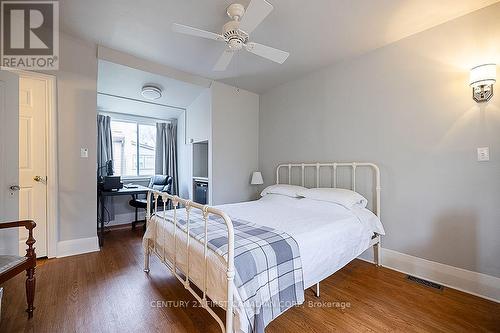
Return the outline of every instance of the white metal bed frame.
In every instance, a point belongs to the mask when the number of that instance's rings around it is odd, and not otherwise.
[[[231,219],[224,211],[207,205],[203,205],[175,196],[166,193],[153,190],[149,190],[147,197],[147,205],[146,224],[148,225],[151,218],[151,199],[154,198],[154,212],[158,211],[158,198],[161,197],[164,205],[163,209],[166,210],[166,202],[171,199],[173,210],[174,243],[177,239],[177,210],[180,203],[186,210],[186,231],[179,229],[189,236],[190,218],[190,209],[197,209],[202,212],[205,225],[205,236],[203,240],[199,241],[193,238],[192,240],[199,242],[203,245],[204,265],[204,272],[203,287],[197,286],[203,292],[201,297],[191,286],[189,267],[190,236],[186,237],[187,263],[187,273],[177,268],[176,253],[174,249],[174,259],[172,263],[156,250],[156,232],[154,242],[149,242],[144,255],[144,272],[149,273],[150,254],[154,253],[171,271],[174,275],[195,298],[203,308],[207,310],[220,326],[223,333],[233,333],[233,306],[234,254],[234,231]],[[226,315],[225,325],[219,316],[211,309],[207,300],[207,279],[208,263],[207,230],[209,214],[213,214],[222,218],[226,224],[228,235],[228,254],[225,260],[227,265],[225,272],[227,279],[227,297],[225,305]],[[338,168],[352,168],[351,190],[356,191],[356,172],[358,168],[372,168],[375,178],[375,204],[373,208],[375,214],[380,218],[380,171],[377,165],[371,163],[349,162],[333,162],[331,163],[291,163],[278,165],[276,169],[276,184],[279,184],[280,176],[280,169],[288,169],[288,184],[292,184],[292,168],[301,168],[301,186],[305,185],[306,168],[315,168],[315,181],[316,187],[320,187],[320,168],[331,168],[331,187],[337,188]],[[381,236],[374,233],[370,243],[374,251],[374,259],[377,266],[381,266]],[[319,280],[316,284],[316,296],[319,297]]]

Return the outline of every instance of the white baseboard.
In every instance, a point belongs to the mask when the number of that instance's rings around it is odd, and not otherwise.
[[[382,266],[407,274],[414,276],[452,288],[496,302],[500,303],[500,278],[447,265],[416,257],[385,248],[382,248]],[[366,261],[373,262],[364,256],[357,258]]]
[[[100,250],[98,242],[98,238],[96,235],[95,237],[83,238],[63,241],[59,241],[57,245],[57,258],[63,257],[81,254],[98,251]]]

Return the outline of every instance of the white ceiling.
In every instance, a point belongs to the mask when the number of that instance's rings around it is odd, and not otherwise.
[[[182,35],[172,32],[170,27],[173,21],[218,33],[228,19],[224,9],[235,0],[149,0],[145,1],[129,0],[60,0],[61,26],[63,31],[139,57],[205,77],[218,80],[259,93],[312,71],[349,57],[359,55],[499,1],[495,0],[303,0],[267,0],[274,5],[274,10],[252,34],[251,40],[288,51],[292,54],[282,66],[251,54],[239,52],[226,72],[213,72],[212,68],[225,47],[222,43]],[[246,6],[249,0],[240,0]]]

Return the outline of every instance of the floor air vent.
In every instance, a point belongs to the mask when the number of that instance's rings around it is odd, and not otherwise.
[[[408,280],[425,286],[428,287],[438,290],[443,290],[444,288],[442,285],[429,281],[416,277],[408,275],[407,278]]]

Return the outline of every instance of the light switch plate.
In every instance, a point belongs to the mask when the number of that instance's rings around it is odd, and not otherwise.
[[[489,147],[479,147],[481,148],[477,148],[477,161],[489,161]]]
[[[88,148],[81,148],[81,158],[88,158]]]

